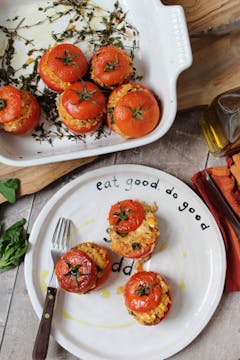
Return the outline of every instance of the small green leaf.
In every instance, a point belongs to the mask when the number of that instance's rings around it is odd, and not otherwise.
[[[13,179],[0,180],[0,193],[11,203],[15,203],[16,199],[16,193],[19,187],[19,179],[15,178],[11,178]]]
[[[0,252],[1,256],[0,261],[0,272],[8,270],[20,264],[23,259],[26,252],[29,244],[28,239],[29,235],[27,233],[24,228],[26,221],[24,218],[14,224],[5,231],[0,242]]]

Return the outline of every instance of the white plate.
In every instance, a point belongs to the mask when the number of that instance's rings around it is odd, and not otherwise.
[[[83,140],[72,141],[67,138],[67,134],[60,139],[54,138],[52,132],[50,138],[54,141],[52,145],[45,141],[41,143],[31,136],[15,136],[4,133],[0,134],[0,161],[9,165],[26,166],[41,164],[102,154],[136,147],[150,143],[162,137],[168,130],[174,121],[177,107],[176,92],[176,82],[180,73],[191,65],[192,57],[190,44],[183,10],[181,6],[165,6],[158,0],[144,0],[140,2],[136,0],[119,0],[119,4],[127,14],[126,21],[132,25],[139,31],[139,35],[135,35],[137,48],[135,52],[134,63],[138,74],[143,76],[142,82],[151,88],[161,100],[163,113],[160,123],[154,131],[142,138],[127,140],[106,130],[105,135],[96,140],[94,135],[88,136]],[[68,25],[69,15],[64,15],[58,20],[51,23],[45,22],[41,25],[19,30],[21,37],[14,43],[16,50],[11,65],[16,69],[20,68],[29,58],[28,51],[32,49],[47,48],[55,43],[51,35],[52,32],[62,32]],[[16,27],[22,18],[26,18],[21,26],[33,24],[46,19],[45,13],[38,8],[45,8],[51,2],[24,0],[14,1],[0,0],[1,13],[0,18],[0,24],[12,28]],[[97,0],[93,2],[105,9],[113,10],[114,1]],[[132,43],[134,38],[133,31],[128,29],[129,36],[121,38],[127,50]],[[7,44],[7,40],[0,28],[0,56],[4,54]],[[94,49],[89,48],[89,41],[77,43],[85,52],[89,59]],[[43,112],[41,120],[47,130],[55,131],[57,127],[49,125]],[[96,17],[92,25],[97,29],[102,28],[101,18]],[[60,7],[63,11],[66,7],[55,6],[54,10],[48,10],[47,15],[59,12]],[[33,63],[22,72],[26,75],[32,70]],[[23,39],[33,39],[33,43],[25,44]],[[32,53],[30,57],[34,58],[44,51]],[[10,19],[19,16],[14,22],[6,22],[6,19]],[[74,22],[78,27],[82,24],[78,21]],[[64,42],[72,42],[75,40],[70,38]],[[21,71],[18,71],[16,77],[21,76]],[[44,84],[40,80],[39,89]],[[104,17],[109,15],[104,12]]]
[[[45,206],[39,215],[33,227],[30,238],[30,249],[25,258],[25,279],[30,298],[37,315],[41,316],[44,299],[44,290],[49,279],[52,268],[52,263],[49,250],[51,237],[58,218],[62,216],[71,218],[75,226],[73,232],[72,245],[82,241],[94,241],[106,246],[110,245],[104,239],[108,239],[107,228],[107,217],[110,206],[119,200],[129,198],[142,200],[151,203],[155,201],[158,206],[157,216],[161,233],[159,244],[152,258],[146,265],[146,269],[157,271],[165,276],[172,290],[173,300],[172,309],[167,319],[155,326],[149,327],[137,324],[126,311],[121,294],[117,294],[117,289],[125,283],[133,271],[133,261],[113,255],[114,271],[103,288],[95,292],[81,296],[60,291],[53,320],[53,334],[56,340],[70,352],[82,359],[97,360],[143,359],[158,360],[166,358],[181,350],[194,339],[208,322],[216,309],[222,294],[224,283],[226,266],[224,245],[220,232],[214,219],[204,203],[189,187],[176,178],[156,169],[137,165],[118,165],[99,169],[85,174],[63,187]]]

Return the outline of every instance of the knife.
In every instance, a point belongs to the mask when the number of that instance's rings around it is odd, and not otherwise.
[[[223,213],[230,222],[239,240],[240,238],[240,222],[238,218],[232,209],[219,190],[215,184],[211,177],[205,169],[205,177],[207,182],[211,188],[213,195],[214,193],[215,198],[218,202],[219,206],[221,209]]]

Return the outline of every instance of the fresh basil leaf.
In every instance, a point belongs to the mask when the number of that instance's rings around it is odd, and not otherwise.
[[[0,242],[0,252],[1,256],[0,261],[0,272],[8,270],[20,264],[23,259],[26,252],[29,244],[28,239],[29,236],[24,228],[26,221],[24,218],[14,224],[6,230],[3,234],[2,239]]]
[[[11,203],[15,203],[16,201],[16,193],[19,187],[20,181],[19,183],[19,179],[15,178],[11,178],[13,179],[0,180],[0,193]]]

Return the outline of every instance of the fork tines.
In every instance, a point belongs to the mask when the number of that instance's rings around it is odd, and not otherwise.
[[[70,232],[71,220],[67,219],[63,218],[65,217],[60,217],[58,220],[53,236],[52,241],[52,247],[56,249],[67,251],[69,244],[70,236]]]

